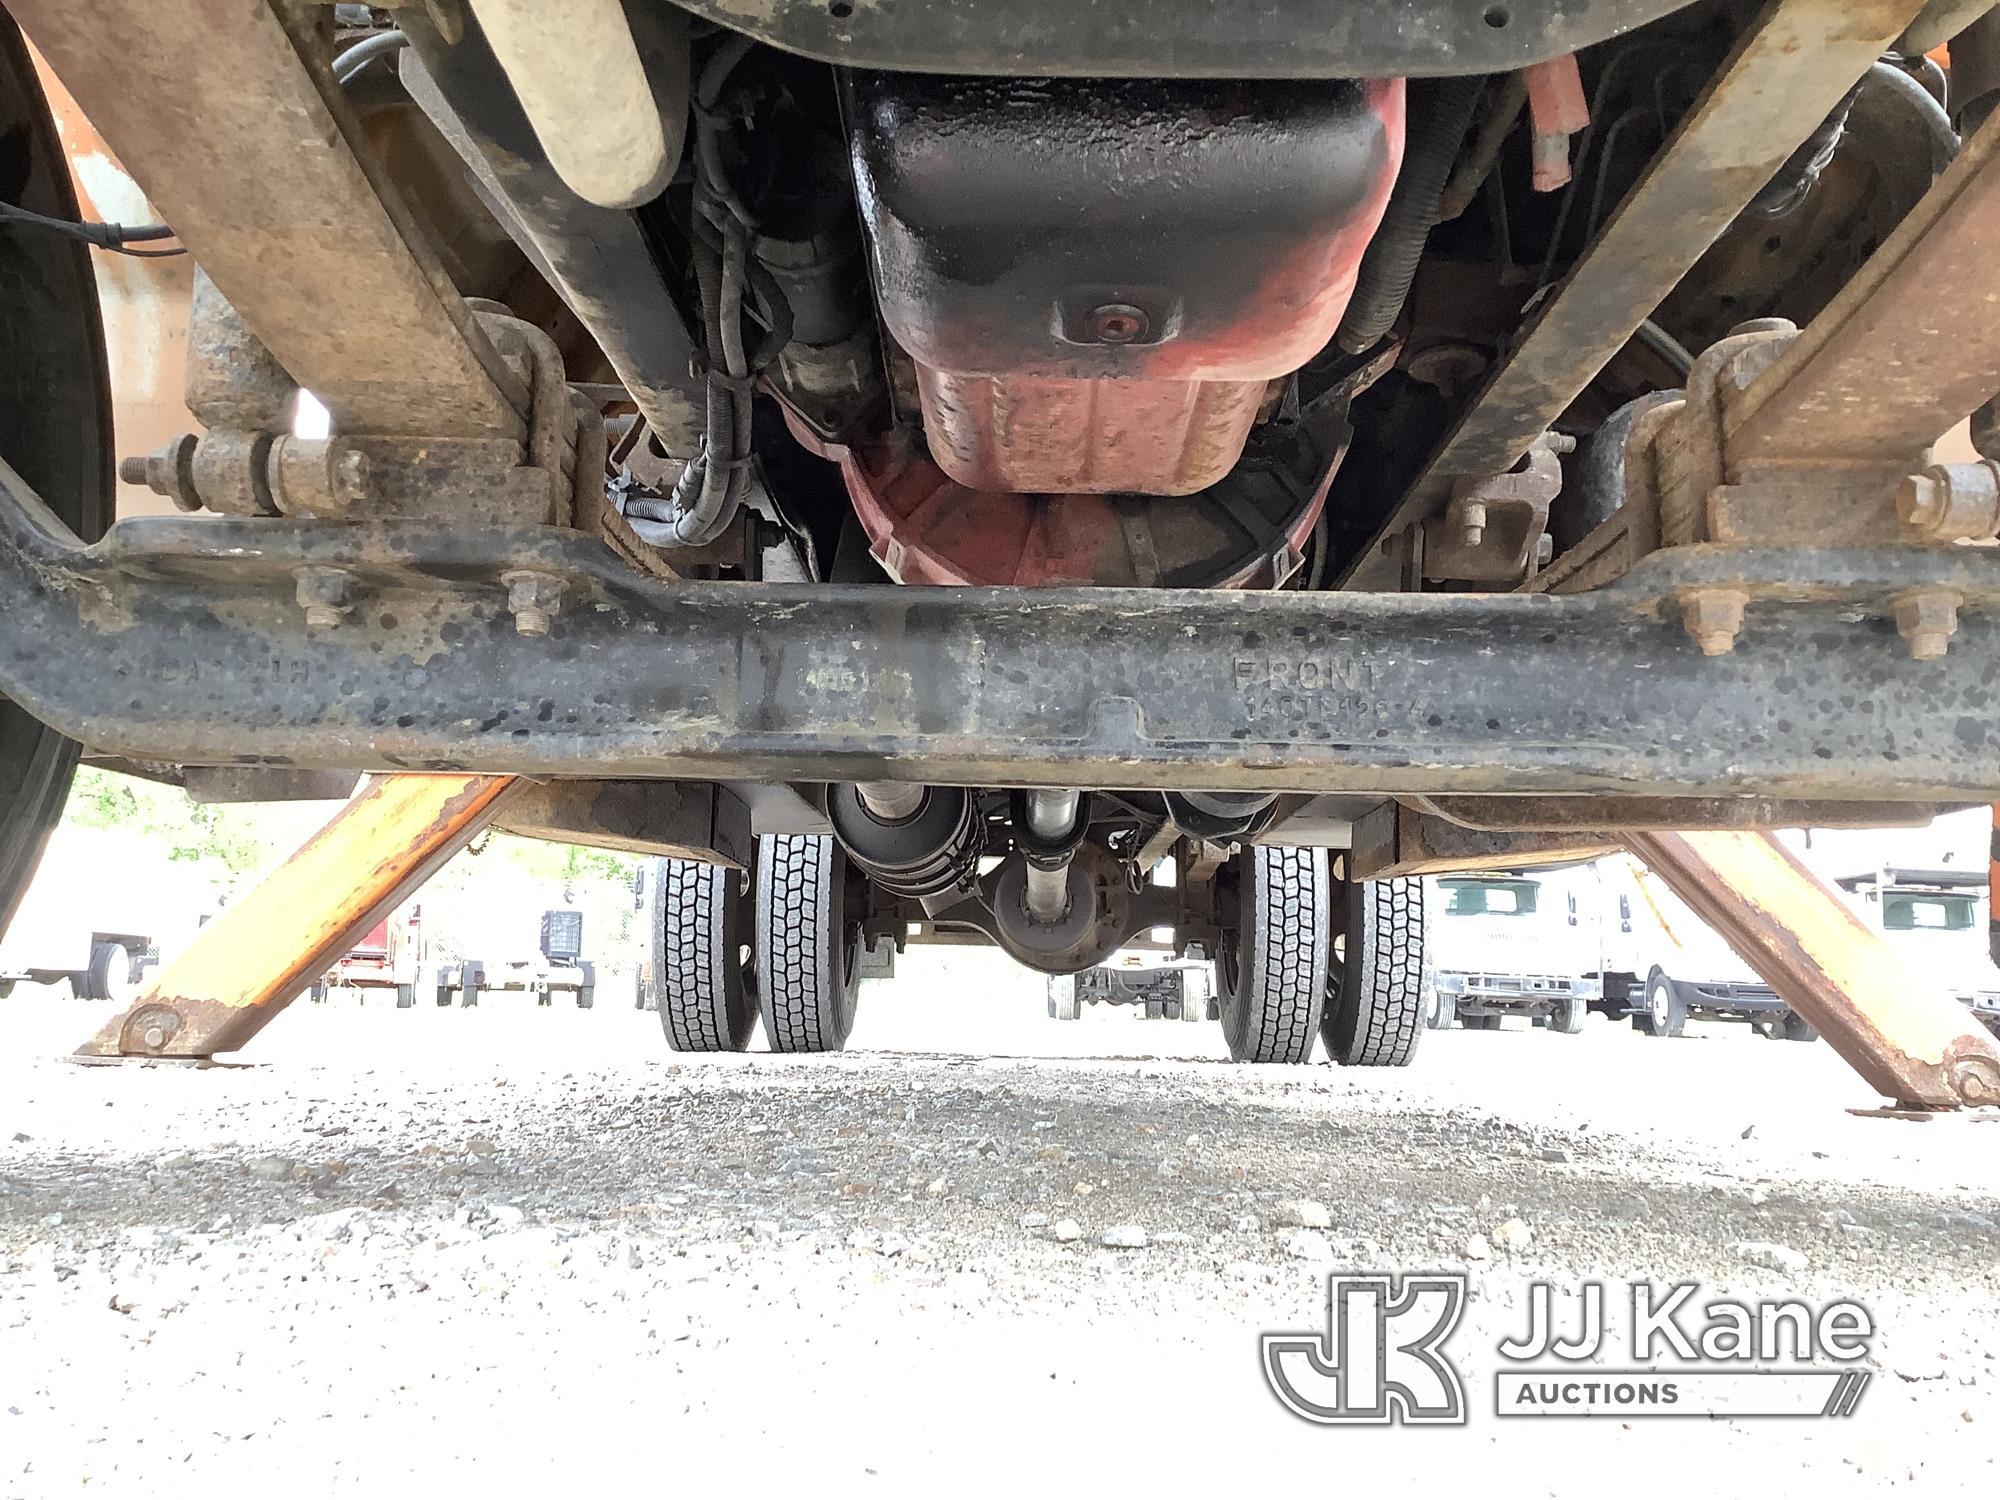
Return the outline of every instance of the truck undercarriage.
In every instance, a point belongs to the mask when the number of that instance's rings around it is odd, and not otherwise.
[[[0,37],[0,395],[0,916],[80,753],[169,776],[238,767],[273,795],[311,769],[509,772],[544,782],[503,823],[711,863],[685,971],[718,1021],[679,1033],[740,1047],[753,994],[808,1051],[844,1040],[861,949],[920,930],[988,940],[1050,974],[1085,971],[1152,926],[1219,958],[1221,1016],[1239,1057],[1403,1062],[1421,1024],[1422,916],[1414,875],[1597,853],[1623,830],[1896,823],[1999,796],[2000,532],[2000,306],[1991,256],[2000,215],[2000,17],[1949,3],[1215,4],[1142,28],[1128,7],[627,0],[434,0],[390,7],[9,0],[8,10],[198,264],[185,387],[197,427],[120,470],[186,514],[111,520],[112,432],[87,245],[130,252],[167,235],[83,223],[19,39]],[[323,436],[299,420],[301,391],[328,413]]]

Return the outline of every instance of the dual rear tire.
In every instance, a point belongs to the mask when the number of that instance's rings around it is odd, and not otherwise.
[[[1251,846],[1236,856],[1226,890],[1217,968],[1218,1009],[1231,1057],[1243,1061],[1304,1064],[1318,1036],[1333,1061],[1350,1066],[1403,1066],[1411,1060],[1423,1024],[1424,908],[1420,881],[1413,878],[1354,883],[1335,877],[1323,850]],[[749,879],[727,867],[680,859],[661,860],[651,918],[659,1015],[670,1047],[683,1052],[744,1051],[760,1018],[771,1051],[826,1052],[844,1048],[854,1022],[860,979],[862,894],[839,845],[827,835],[764,835]],[[1050,1013],[1065,1020],[1074,1017],[1073,987],[1063,1004],[1051,989]]]
[[[1221,1015],[1230,1056],[1237,1061],[1303,1064],[1309,1060],[1316,1034],[1334,1062],[1351,1066],[1404,1066],[1411,1061],[1424,1021],[1424,908],[1421,882],[1415,877],[1356,883],[1335,875],[1325,850],[1251,845],[1233,859],[1234,890],[1226,894],[1217,975]]]
[[[655,884],[651,935],[660,1019],[670,1047],[681,1052],[745,1051],[761,1018],[768,1047],[775,1052],[829,1052],[843,1049],[854,1024],[861,975],[862,939],[858,894],[845,855],[830,836],[781,834],[761,837],[751,877],[724,866],[683,859],[662,859]]]

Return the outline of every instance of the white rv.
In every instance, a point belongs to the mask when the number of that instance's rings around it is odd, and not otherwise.
[[[1455,1020],[1467,1029],[1497,1029],[1506,1016],[1520,1016],[1564,1034],[1580,1032],[1586,1012],[1601,995],[1601,905],[1598,872],[1590,865],[1512,874],[1473,874],[1438,877],[1431,885],[1431,940],[1435,957],[1435,1002],[1428,1018],[1433,1028],[1447,1029]]]

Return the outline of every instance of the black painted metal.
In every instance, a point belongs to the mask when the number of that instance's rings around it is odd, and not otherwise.
[[[1323,290],[1316,275],[1350,276],[1396,169],[1401,98],[1347,82],[975,79],[864,72],[844,78],[854,175],[881,312],[902,348],[921,364],[974,374],[1055,377],[1205,376],[1240,361],[1267,357]],[[1137,330],[1115,340],[1096,335],[1090,318],[1106,304],[1135,309]]]
[[[2000,801],[2000,557],[1979,551],[1679,549],[1650,559],[1614,588],[1580,595],[1344,595],[1160,590],[1005,590],[666,583],[635,577],[597,542],[569,532],[171,519],[125,522],[97,547],[81,549],[0,469],[0,691],[97,749],[147,760],[759,780],[919,780],[936,785],[1394,792],[1587,792]],[[1962,592],[1961,626],[1944,660],[1914,663],[1889,618],[1898,592],[1934,580]],[[1678,588],[1745,585],[1754,597],[1735,652],[1704,658],[1678,624]],[[293,570],[308,564],[348,569],[354,606],[339,628],[309,635],[290,593]],[[500,574],[524,566],[563,580],[563,601],[546,638],[516,635]]]
[[[703,385],[697,373],[697,346],[687,319],[671,294],[636,213],[594,205],[578,196],[556,173],[473,16],[467,11],[459,39],[448,43],[419,10],[402,19],[414,52],[437,92],[433,97],[420,76],[412,80],[413,92],[425,109],[450,111],[436,122],[491,198],[505,225],[602,348],[670,453],[691,454],[700,433]],[[685,38],[679,39],[677,90],[679,114],[668,119],[675,141],[686,109]],[[643,37],[649,55],[658,39]],[[676,99],[667,99],[662,110],[672,112]],[[667,68],[655,67],[656,83]]]
[[[1517,69],[1611,37],[1681,8],[1688,0],[1246,0],[1099,0],[1093,4],[1070,0],[775,0],[674,0],[683,8],[787,50],[851,66],[987,75],[1099,77],[1323,78],[1471,74]]]
[[[985,835],[975,796],[961,788],[939,787],[926,789],[922,803],[911,817],[894,821],[881,820],[863,803],[856,786],[842,785],[829,788],[827,812],[835,834],[852,859],[883,890],[911,899],[942,896],[956,888],[969,887],[975,880]]]

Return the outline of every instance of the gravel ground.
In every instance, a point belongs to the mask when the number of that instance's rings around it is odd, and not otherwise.
[[[17,990],[0,1070],[0,1495],[377,1492],[472,1480],[491,1494],[711,1477],[858,1492],[1212,1493],[1297,1480],[1318,1493],[1380,1478],[1428,1494],[1992,1494],[2000,1445],[2000,1126],[1863,1120],[1844,1108],[1874,1102],[1825,1047],[1766,1042],[1725,1027],[1669,1044],[1596,1022],[1577,1039],[1532,1032],[1430,1035],[1411,1071],[1245,1068],[1222,1063],[1219,1030],[1098,1009],[1074,1025],[1044,1019],[1038,983],[981,954],[929,954],[866,994],[852,1052],[832,1059],[673,1058],[650,1014],[489,1003],[477,1012],[302,1006],[259,1039],[245,1067],[81,1067],[58,1060],[102,1009]],[[1843,1422],[1522,1422],[1492,1416],[1494,1343],[1522,1330],[1529,1282],[1701,1279],[1720,1295],[1861,1299],[1878,1319],[1873,1386]],[[1452,1345],[1472,1397],[1465,1428],[1319,1430],[1283,1413],[1258,1375],[1257,1333],[1316,1326],[1329,1268],[1470,1271],[1475,1299]]]

